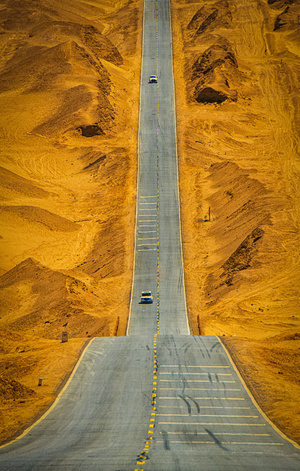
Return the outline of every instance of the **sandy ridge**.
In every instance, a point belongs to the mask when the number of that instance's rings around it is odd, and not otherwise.
[[[142,1],[107,1],[99,3],[43,0],[37,3],[26,1],[19,3],[6,2],[0,13],[1,34],[0,39],[1,58],[0,69],[0,133],[2,153],[0,175],[0,249],[1,253],[0,280],[0,372],[1,418],[0,440],[4,441],[21,431],[53,402],[60,386],[72,369],[87,339],[94,336],[124,335],[127,321],[132,273],[134,234],[129,229],[134,226],[139,83],[141,45]],[[68,331],[69,342],[61,343],[62,331]],[[42,388],[38,386],[39,378],[43,378]]]
[[[286,14],[281,12],[287,8],[285,2],[241,1],[224,1],[205,2],[173,1],[174,58],[175,62],[181,203],[183,226],[183,241],[189,317],[195,334],[217,334],[223,339],[261,406],[271,419],[288,435],[299,441],[299,375],[299,290],[299,170],[297,149],[299,145],[299,43],[295,18],[299,11],[299,2],[290,2]],[[285,18],[285,24],[281,24],[278,18]]]

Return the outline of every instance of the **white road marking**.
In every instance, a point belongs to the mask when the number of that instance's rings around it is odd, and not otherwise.
[[[158,249],[147,248],[149,249],[136,249],[139,251],[155,251]]]
[[[207,397],[202,396],[198,397],[194,397],[193,399],[198,400],[230,400],[239,401],[243,401],[246,399],[242,398],[235,398],[211,397]],[[164,399],[168,400],[172,399],[173,400],[175,399],[180,400],[182,399],[177,396],[169,396],[165,397],[161,397],[158,399],[162,400]]]
[[[225,417],[244,418],[259,418],[258,414],[254,416],[250,415],[229,415],[209,414],[200,414],[202,413],[196,414],[162,414],[158,413],[157,416],[172,417],[178,416],[183,417]]]
[[[234,381],[223,381],[220,383],[219,383],[216,381],[212,381],[212,382],[208,380],[198,380],[197,383],[205,383],[216,384],[231,383],[231,384],[236,382]],[[180,389],[182,388],[182,384],[181,386],[179,385],[178,387],[168,388],[159,388],[162,389],[170,389],[168,390]],[[201,390],[202,389],[196,388],[187,388],[190,389],[197,389]],[[170,381],[167,382],[171,382],[171,379]],[[187,384],[189,383],[188,381]]]
[[[252,408],[248,407],[230,406],[211,406],[203,405],[202,404],[201,409],[228,409],[249,410]],[[164,408],[171,409],[169,408],[174,408],[178,409],[178,405],[170,406],[172,405],[159,405],[159,409]]]
[[[269,437],[272,436],[268,433],[247,433],[235,432],[237,433],[231,432],[215,432],[214,435],[239,435],[247,437]],[[186,435],[186,432],[168,432],[168,435]],[[207,435],[207,432],[197,432],[197,435]],[[158,432],[162,435],[163,432]]]
[[[205,400],[209,399],[224,400],[244,401],[246,399],[242,398],[228,398],[224,397],[224,398],[219,397],[215,397],[211,398],[212,397],[207,397],[199,396],[201,397],[196,397],[193,399],[198,400],[204,399]]]
[[[202,365],[180,365],[176,364],[174,365],[160,365],[160,369],[162,367],[167,367],[171,368],[175,367],[177,368],[181,367],[186,368],[232,368],[229,366],[220,366]]]
[[[147,246],[145,245],[152,246],[157,246],[157,244],[147,243],[143,244],[138,244],[138,247]]]
[[[228,391],[242,391],[239,389],[224,389],[218,388],[220,389],[214,388],[215,389],[206,388],[208,389],[196,388],[186,388],[185,390],[185,394],[189,392],[190,391],[221,391],[219,392]],[[174,391],[175,394],[176,392],[175,388],[159,388],[160,391]],[[209,395],[208,397],[207,395],[206,399],[210,399]],[[182,390],[180,389],[182,388],[177,388],[177,392],[179,389]],[[217,398],[220,399],[222,398]]]
[[[160,375],[178,375],[182,374],[187,375],[207,375],[210,373],[202,373],[186,372],[182,373],[172,372],[160,372]],[[232,376],[232,374],[223,374],[221,373],[217,375],[220,376]],[[215,375],[217,374],[215,373],[211,373]]]
[[[143,237],[138,237],[138,240],[157,240],[157,237],[145,237],[141,238]]]
[[[197,379],[188,379],[186,382],[183,378],[181,379],[159,379],[159,382],[162,383],[180,383],[178,382],[182,383],[183,381],[186,383],[203,383],[203,380]],[[223,383],[228,383],[228,381],[221,381]],[[217,383],[219,381],[212,381],[213,383]],[[231,383],[235,383],[235,381],[229,381]],[[212,382],[207,380],[204,382]]]
[[[158,423],[162,425],[208,425],[212,426],[215,425],[219,427],[224,426],[242,426],[261,427],[266,427],[266,424],[259,424],[239,423],[230,423],[216,422],[212,423],[204,422],[165,422],[159,421]]]
[[[228,442],[222,441],[221,444],[226,445],[241,445],[270,446],[283,446],[283,443],[278,443],[258,442],[260,443],[252,442]],[[183,441],[179,440],[175,441],[176,440],[170,440],[169,443],[188,444],[212,444],[216,445],[214,441]],[[165,441],[163,440],[159,440],[156,442],[161,443],[165,443]]]

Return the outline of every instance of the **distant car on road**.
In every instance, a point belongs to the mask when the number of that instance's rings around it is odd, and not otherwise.
[[[149,80],[148,82],[151,83],[157,83],[158,81],[157,76],[155,75],[150,75]]]
[[[142,304],[148,304],[153,303],[153,297],[151,291],[143,291],[141,294],[140,300],[139,303]]]

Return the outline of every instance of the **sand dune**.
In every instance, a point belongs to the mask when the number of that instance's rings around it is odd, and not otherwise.
[[[300,6],[299,2],[269,1],[269,5],[242,1],[198,3],[173,2],[173,18],[180,170],[181,205],[183,224],[183,239],[189,315],[194,333],[217,334],[223,339],[256,397],[271,419],[290,436],[299,441],[299,377],[298,334],[300,326],[299,295],[300,276],[299,253],[299,172],[297,149],[299,145],[299,42],[297,20]]]
[[[0,270],[1,301],[0,320],[0,363],[1,373],[0,394],[2,399],[0,440],[4,440],[18,432],[52,402],[59,387],[72,369],[85,342],[92,336],[124,335],[127,321],[133,263],[134,224],[139,81],[141,42],[142,2],[110,1],[98,3],[43,0],[37,4],[27,1],[16,3],[6,2],[1,12],[0,113],[1,160],[0,179],[1,216],[0,231],[1,264]],[[61,344],[62,331],[68,331],[69,341]],[[43,388],[38,387],[38,377],[43,377]]]
[[[0,184],[1,198],[3,201],[11,199],[18,193],[25,196],[35,198],[45,198],[49,196],[48,192],[40,188],[33,183],[28,179],[22,177],[0,166]]]
[[[1,277],[0,281],[2,304],[6,306],[2,317],[3,329],[7,329],[13,332],[23,332],[24,334],[53,339],[61,339],[63,330],[70,330],[73,336],[82,335],[83,331],[88,331],[90,335],[103,331],[109,335],[109,322],[99,314],[107,301],[106,297],[101,300],[87,284],[73,277],[66,275],[55,270],[51,270],[34,260],[29,258]],[[21,300],[26,288],[26,302]],[[13,294],[19,292],[17,296]]]

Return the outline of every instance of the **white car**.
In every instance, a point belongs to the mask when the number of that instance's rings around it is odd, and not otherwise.
[[[153,297],[151,291],[143,291],[141,294],[140,300],[139,303],[142,304],[148,304],[153,303]]]
[[[157,76],[155,75],[150,75],[149,80],[148,82],[151,83],[157,83],[158,81]]]

